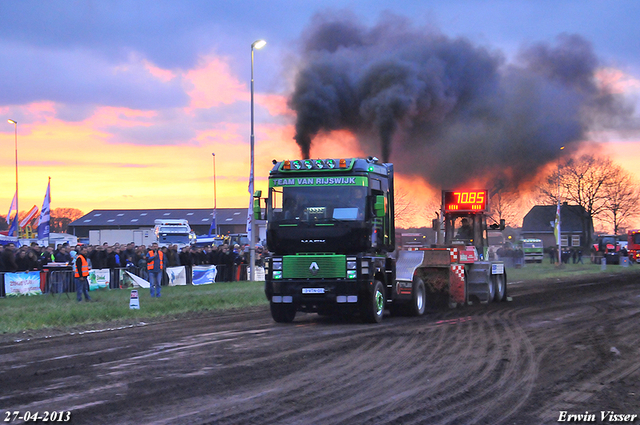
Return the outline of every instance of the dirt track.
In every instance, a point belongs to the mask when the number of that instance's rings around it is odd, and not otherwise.
[[[71,411],[72,423],[241,424],[525,424],[557,423],[561,410],[571,414],[595,413],[600,424],[600,411],[613,410],[617,413],[640,414],[640,294],[639,275],[597,282],[593,279],[560,283],[509,284],[513,302],[474,306],[428,314],[420,318],[386,317],[381,325],[362,324],[357,318],[345,321],[300,314],[292,325],[275,325],[266,309],[137,326],[116,330],[7,342],[0,349],[0,420],[6,419],[6,411]]]

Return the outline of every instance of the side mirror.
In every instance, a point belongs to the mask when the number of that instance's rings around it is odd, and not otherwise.
[[[385,200],[383,195],[376,195],[374,203],[374,213],[376,217],[384,217],[385,213]]]
[[[260,205],[260,199],[259,197],[255,197],[253,201],[253,218],[256,220],[262,220],[262,211]]]
[[[504,230],[506,226],[505,221],[505,219],[500,219],[500,230]]]
[[[432,219],[432,230],[437,232],[438,231],[440,230],[440,224],[439,219]]]

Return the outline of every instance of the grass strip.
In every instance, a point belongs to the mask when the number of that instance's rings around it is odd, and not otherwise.
[[[91,302],[77,302],[75,293],[64,294],[8,297],[0,300],[2,315],[0,322],[0,333],[14,333],[23,331],[50,328],[65,328],[98,323],[133,320],[140,320],[196,312],[238,309],[267,304],[263,282],[244,282],[217,283],[210,285],[195,285],[163,287],[161,298],[152,298],[148,289],[138,288],[140,309],[130,309],[129,304],[131,291],[127,289],[101,289],[90,292]]]
[[[8,297],[0,300],[1,315],[0,326],[0,334],[12,334],[27,331],[53,329],[69,329],[95,324],[132,322],[199,312],[232,310],[267,305],[267,301],[264,295],[264,282],[235,282],[217,283],[210,285],[195,285],[162,287],[162,298],[152,298],[148,289],[139,288],[140,310],[129,309],[130,289],[102,289],[90,292],[93,302],[77,302],[75,293],[50,295]],[[560,267],[547,263],[529,263],[520,268],[507,268],[508,282],[525,282],[530,280],[553,279],[568,279],[579,276],[605,274],[640,273],[640,265],[625,267],[617,265],[607,265],[606,270],[602,272],[600,264],[565,264]]]

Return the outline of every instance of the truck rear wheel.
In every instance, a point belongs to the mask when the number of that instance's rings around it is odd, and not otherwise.
[[[489,303],[493,302],[496,297],[497,287],[494,277],[493,279],[494,274],[489,277],[488,286],[488,293],[487,302]]]
[[[413,316],[420,316],[424,314],[426,305],[426,290],[424,282],[420,277],[416,277],[413,284],[412,299],[409,313]]]
[[[506,280],[504,274],[497,274],[492,276],[492,280],[494,285],[494,289],[495,295],[494,300],[499,303],[505,299],[506,289]]]
[[[382,320],[385,304],[384,286],[380,281],[376,280],[373,283],[373,289],[371,293],[364,297],[361,303],[361,314],[364,321],[371,323],[380,323]]]
[[[275,303],[271,302],[270,305],[271,314],[274,321],[280,323],[289,323],[293,321],[295,317],[296,313],[296,307],[292,304],[287,304]]]

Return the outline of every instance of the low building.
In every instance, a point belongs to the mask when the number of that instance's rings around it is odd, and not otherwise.
[[[561,246],[566,247],[585,247],[589,245],[589,240],[592,236],[594,231],[592,219],[582,206],[574,205],[569,205],[566,202],[561,205]],[[523,220],[523,224],[520,235],[521,238],[534,238],[541,239],[545,248],[552,246],[557,246],[554,234],[554,227],[557,205],[550,205],[542,206],[538,205],[533,207],[525,216]]]
[[[186,219],[196,235],[208,235],[211,224],[214,210],[210,209],[145,209],[123,210],[94,210],[69,224],[69,233],[83,240],[89,240],[95,244],[107,242],[108,244],[133,242],[137,245],[148,245],[156,240],[153,231],[156,219]],[[216,215],[216,231],[211,234],[225,235],[239,233],[246,233],[247,216],[248,212],[247,208],[218,208]],[[264,221],[257,221],[258,233],[255,241],[264,241],[266,232],[266,226]]]

